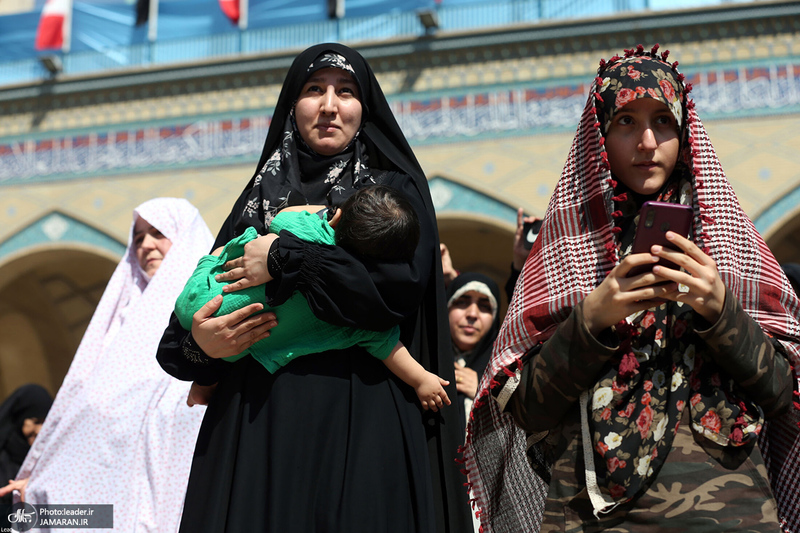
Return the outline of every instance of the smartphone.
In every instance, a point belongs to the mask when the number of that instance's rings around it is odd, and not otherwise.
[[[530,250],[533,244],[537,237],[543,222],[541,219],[539,219],[532,222],[524,222],[523,227],[523,233],[524,245],[525,249]]]
[[[649,253],[652,246],[656,244],[675,250],[676,248],[667,240],[665,235],[667,231],[672,231],[688,238],[692,223],[693,211],[690,206],[679,204],[649,201],[641,207],[633,246],[632,253]],[[627,276],[630,277],[650,271],[655,264],[674,269],[680,268],[672,262],[661,259],[657,263],[638,266],[632,269]]]

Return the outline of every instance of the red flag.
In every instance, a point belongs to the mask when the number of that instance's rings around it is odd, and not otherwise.
[[[69,0],[47,0],[43,8],[37,31],[35,46],[35,50],[56,49],[61,49],[64,44],[65,27],[69,6]]]
[[[240,9],[239,0],[219,0],[220,7],[224,14],[234,23],[238,23],[240,15]]]

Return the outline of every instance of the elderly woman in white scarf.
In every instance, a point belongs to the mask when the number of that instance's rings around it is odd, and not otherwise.
[[[155,359],[155,350],[176,299],[200,256],[209,250],[214,240],[196,208],[184,199],[160,198],[145,202],[134,210],[127,250],[111,278],[85,334],[51,410],[14,483],[1,490],[8,492],[17,488],[26,502],[36,504],[112,504],[114,531],[177,531],[196,438],[205,408],[187,406],[188,385],[163,373]]]

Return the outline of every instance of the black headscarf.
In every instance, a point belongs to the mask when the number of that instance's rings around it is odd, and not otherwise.
[[[499,332],[500,322],[499,309],[496,309],[490,330],[483,336],[472,350],[461,354],[465,361],[467,366],[478,373],[478,379],[480,380],[491,355],[493,344]],[[459,290],[469,283],[479,283],[485,286],[481,292],[489,291],[494,298],[496,307],[499,307],[500,299],[499,287],[492,279],[485,275],[473,272],[468,272],[461,274],[453,280],[447,289],[447,299],[448,303]]]
[[[265,234],[269,223],[279,209],[288,205],[318,203],[320,195],[331,205],[339,205],[356,190],[367,184],[381,183],[383,171],[400,171],[412,177],[423,198],[429,213],[434,213],[426,178],[395,118],[370,66],[359,53],[341,44],[328,43],[313,46],[298,55],[289,70],[277,102],[262,153],[254,174],[232,212],[230,221],[234,224],[234,234],[239,235],[249,226],[254,226],[261,235]],[[299,94],[308,77],[315,71],[329,67],[340,68],[351,73],[359,87],[362,107],[362,126],[356,137],[343,152],[334,156],[321,156],[305,145],[294,124],[293,111]],[[327,175],[327,179],[319,180],[319,175]]]
[[[235,204],[214,245],[220,247],[252,225],[263,236],[276,211],[282,206],[319,203],[322,197],[329,205],[338,205],[363,186],[382,182],[386,173],[397,172],[410,176],[426,209],[419,217],[429,216],[430,228],[437,228],[434,209],[426,177],[398,124],[370,66],[358,52],[341,44],[328,43],[313,46],[300,53],[290,67],[277,102],[261,156],[254,175]],[[357,136],[340,154],[325,157],[315,153],[303,142],[293,122],[293,110],[298,96],[310,74],[316,70],[330,67],[341,68],[351,73],[359,86],[362,109],[362,124]],[[426,412],[423,419],[427,439],[437,517],[437,530],[442,531],[462,531],[471,526],[466,491],[463,486],[466,479],[455,461],[456,451],[463,442],[462,424],[457,409],[445,409],[437,413]],[[401,324],[401,331],[413,331],[412,342],[406,346],[426,369],[455,383],[440,253],[436,249],[431,278],[426,281],[424,296],[417,313]],[[324,59],[331,54],[342,57]],[[331,179],[319,180],[320,174]],[[438,234],[431,237],[439,242]],[[342,65],[331,64],[343,60]]]
[[[0,485],[4,485],[10,479],[15,477],[30,448],[27,440],[22,432],[23,421],[28,418],[35,418],[42,422],[47,414],[53,401],[51,396],[42,386],[32,384],[19,387],[0,406]],[[10,496],[0,501],[4,503],[11,503]]]

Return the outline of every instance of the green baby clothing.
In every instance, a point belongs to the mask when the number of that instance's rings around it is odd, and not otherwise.
[[[190,331],[193,314],[216,295],[223,294],[223,303],[214,316],[225,315],[253,303],[265,304],[264,312],[271,311],[275,313],[278,325],[270,331],[270,336],[259,341],[241,353],[224,359],[230,363],[250,354],[272,373],[296,358],[308,354],[348,348],[357,345],[362,347],[375,357],[382,360],[386,359],[399,340],[399,327],[380,332],[333,325],[315,316],[303,295],[297,290],[282,304],[271,308],[266,306],[266,298],[263,284],[230,293],[223,293],[222,288],[228,283],[216,281],[215,276],[224,272],[223,266],[227,261],[243,256],[245,244],[259,236],[251,226],[240,236],[233,239],[226,244],[219,256],[207,255],[202,257],[176,302],[175,313],[182,327]],[[335,245],[334,232],[328,223],[314,214],[303,211],[279,213],[274,219],[269,229],[271,233],[277,234],[286,229],[302,240],[319,244]]]

